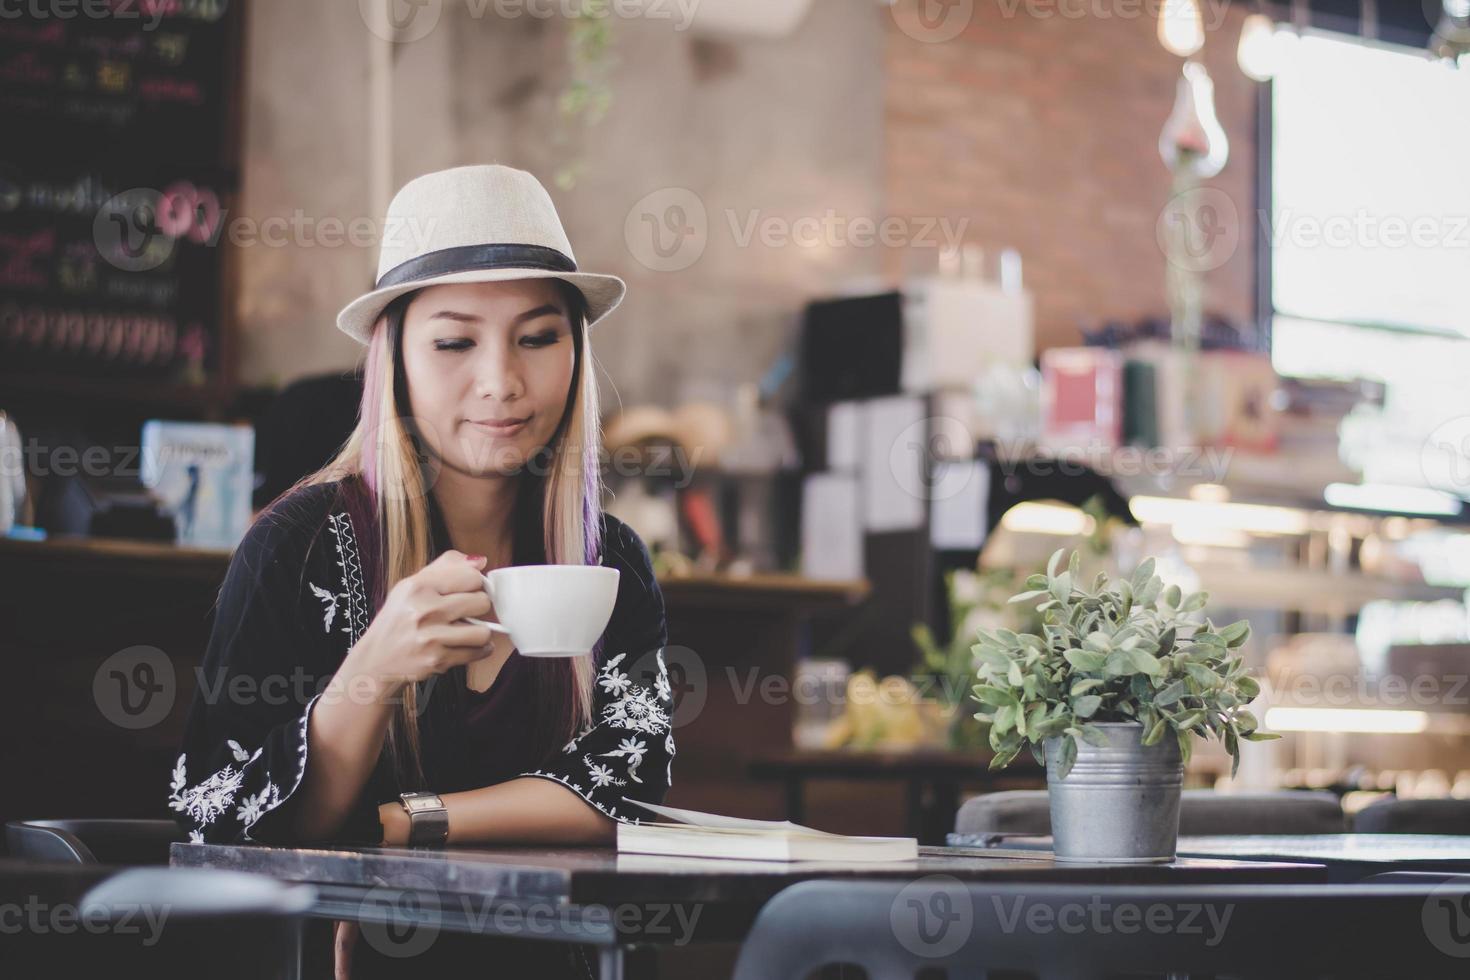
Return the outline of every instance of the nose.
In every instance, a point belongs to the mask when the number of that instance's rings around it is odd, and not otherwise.
[[[477,360],[474,366],[475,376],[475,395],[481,398],[491,398],[503,402],[511,402],[525,395],[525,387],[518,358],[514,350],[495,344],[483,344],[477,352]]]

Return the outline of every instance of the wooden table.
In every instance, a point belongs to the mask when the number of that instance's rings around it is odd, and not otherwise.
[[[867,878],[914,879],[941,873],[964,881],[1106,883],[1112,884],[1313,883],[1326,879],[1321,866],[1205,859],[1150,866],[1068,866],[1036,853],[922,846],[917,860],[868,864],[811,862],[784,863],[622,854],[611,848],[532,847],[456,848],[443,851],[377,847],[331,849],[189,844],[174,844],[172,865],[250,871],[288,881],[313,883],[320,894],[314,916],[391,928],[398,941],[418,928],[580,943],[598,947],[603,980],[622,980],[625,951],[634,946],[741,940],[764,903],[791,883],[814,878]]]
[[[1181,858],[1197,859],[1305,863],[1324,866],[1329,882],[1350,882],[1387,871],[1424,870],[1470,873],[1470,836],[1401,835],[1397,834],[1338,834],[1330,835],[1263,835],[1180,837],[1177,851]],[[949,834],[948,839],[952,844],[978,848],[999,847],[1010,853],[1050,854],[1051,837],[1031,835],[988,834]]]

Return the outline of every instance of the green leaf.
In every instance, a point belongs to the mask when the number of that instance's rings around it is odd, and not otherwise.
[[[1192,737],[1190,733],[1182,729],[1176,732],[1180,751],[1182,764],[1187,766],[1190,760],[1192,752]]]
[[[1177,637],[1176,628],[1170,627],[1160,636],[1156,651],[1159,656],[1167,655],[1173,652]]]
[[[1176,680],[1157,693],[1154,698],[1154,704],[1161,707],[1165,707],[1173,704],[1188,693],[1188,688],[1183,680]]]
[[[1163,597],[1163,603],[1172,609],[1177,609],[1180,605],[1182,601],[1182,592],[1178,584],[1169,586],[1164,590]]]
[[[1077,752],[1076,739],[1070,735],[1064,735],[1057,759],[1058,766],[1057,773],[1059,779],[1065,779],[1072,769],[1076,760]]]
[[[1184,731],[1198,724],[1206,718],[1204,710],[1200,709],[1192,709],[1188,711],[1182,712],[1175,716],[1174,721],[1176,726],[1180,731]]]
[[[1227,646],[1233,648],[1238,647],[1245,643],[1250,634],[1250,626],[1248,620],[1240,620],[1218,631],[1219,635],[1225,642]]]
[[[991,760],[988,768],[993,770],[1003,768],[1009,765],[1014,759],[1018,753],[1020,748],[1020,743],[1014,746],[998,750]]]
[[[1088,744],[1100,748],[1108,748],[1110,744],[1105,734],[1098,728],[1094,725],[1089,724],[1085,724],[1080,727],[1081,738]]]
[[[1142,650],[1136,650],[1127,651],[1136,671],[1147,674],[1152,677],[1161,676],[1164,672],[1161,664],[1157,658]]]
[[[1097,695],[1085,695],[1073,701],[1073,712],[1077,717],[1088,718],[1095,714],[1102,702],[1102,698]]]
[[[1069,690],[1069,694],[1074,697],[1081,695],[1092,689],[1103,686],[1105,682],[1101,679],[1095,678],[1084,678],[1074,682]]]
[[[1079,649],[1065,651],[1064,659],[1076,669],[1080,671],[1089,672],[1101,671],[1110,658],[1101,654]]]
[[[1023,682],[1023,675],[1018,663],[1014,661],[1009,661],[1007,668],[1007,681],[1014,687],[1020,687]]]
[[[1187,675],[1205,690],[1210,691],[1220,687],[1222,683],[1222,678],[1208,667],[1198,663],[1189,662],[1184,664],[1184,669]]]
[[[1014,705],[1016,701],[1015,697],[1008,690],[989,685],[975,685],[973,689],[976,699],[984,703],[999,707]]]
[[[1047,565],[1046,572],[1048,579],[1052,579],[1056,577],[1059,566],[1067,549],[1063,548],[1054,552],[1049,559]]]
[[[1013,727],[1018,711],[1017,707],[1007,704],[997,708],[992,722],[994,730],[1001,733],[1005,733]]]
[[[1136,651],[1116,651],[1108,656],[1104,665],[1104,674],[1108,677],[1119,677],[1137,673],[1138,669],[1134,659]]]
[[[1071,589],[1071,575],[1067,572],[1063,572],[1052,581],[1050,593],[1059,601],[1065,602],[1069,598]]]
[[[1130,581],[1135,595],[1141,593],[1144,587],[1153,575],[1156,563],[1154,557],[1148,557],[1138,565]]]
[[[1011,597],[1008,601],[1012,603],[1017,603],[1031,601],[1050,594],[1046,589],[1032,590],[1017,594]]]
[[[1252,699],[1259,695],[1260,691],[1259,683],[1253,678],[1249,676],[1242,676],[1236,681],[1237,689],[1240,695],[1247,700]]]
[[[1258,722],[1253,713],[1248,710],[1240,710],[1234,715],[1235,724],[1238,731],[1242,733],[1247,733],[1255,731],[1259,726]]]
[[[1161,740],[1167,727],[1167,719],[1160,718],[1147,732],[1143,738],[1141,744],[1148,746],[1156,744]]]

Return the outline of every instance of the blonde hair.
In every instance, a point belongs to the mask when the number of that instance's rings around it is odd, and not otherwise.
[[[403,323],[411,293],[397,299],[377,318],[365,357],[363,395],[356,427],[334,458],[291,488],[360,477],[369,492],[377,546],[363,560],[376,566],[375,608],[396,584],[421,570],[433,559],[430,516],[426,499],[432,484],[424,469],[422,439],[414,430],[402,366]],[[566,409],[554,436],[538,455],[550,454],[543,473],[530,465],[520,473],[516,507],[538,503],[545,562],[555,564],[594,564],[601,554],[601,433],[598,394],[582,294],[567,282],[552,280],[567,301],[575,347],[574,370]],[[542,677],[552,677],[567,695],[559,708],[555,747],[592,724],[596,650],[589,656],[534,662]],[[422,693],[414,684],[406,685],[386,741],[401,782],[421,786],[423,774],[419,720]],[[527,493],[530,480],[540,492]]]

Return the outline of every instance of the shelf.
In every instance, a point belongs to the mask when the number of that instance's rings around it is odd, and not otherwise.
[[[96,378],[36,373],[11,374],[0,374],[0,390],[9,398],[13,395],[17,401],[57,400],[117,403],[147,407],[173,407],[204,411],[229,403],[233,396],[232,392],[218,385],[192,386],[142,378],[136,379]],[[15,405],[8,404],[0,407],[15,409]]]

